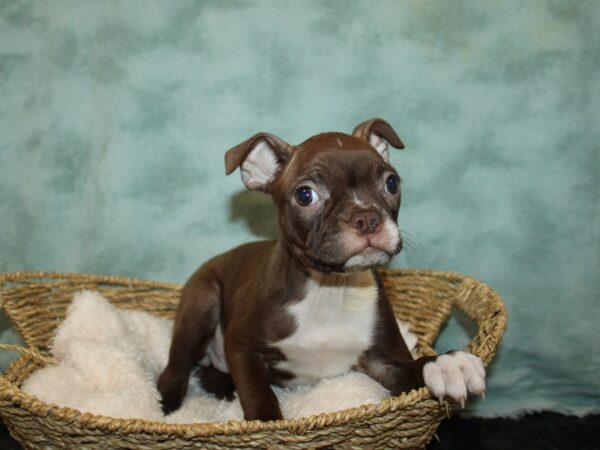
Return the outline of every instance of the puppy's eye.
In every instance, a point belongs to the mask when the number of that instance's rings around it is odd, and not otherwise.
[[[396,195],[398,193],[399,189],[399,181],[398,176],[392,174],[387,177],[385,184],[385,191],[392,195]]]
[[[294,192],[294,196],[298,204],[302,206],[307,206],[317,202],[319,198],[318,194],[311,187],[307,186],[299,186]]]

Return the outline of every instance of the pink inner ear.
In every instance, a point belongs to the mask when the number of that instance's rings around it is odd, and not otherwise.
[[[385,140],[380,137],[374,133],[369,134],[369,142],[371,146],[373,146],[384,159],[385,161],[389,161],[389,157],[388,146]]]
[[[248,189],[253,190],[263,190],[274,178],[280,167],[279,163],[275,155],[275,150],[264,140],[260,140],[250,152],[240,166],[241,172],[242,180]]]

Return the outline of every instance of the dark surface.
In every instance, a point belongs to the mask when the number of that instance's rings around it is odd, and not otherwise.
[[[508,419],[463,419],[454,417],[448,420],[443,421],[438,430],[439,443],[435,438],[426,450],[447,450],[452,449],[489,450],[536,450],[575,449],[579,450],[600,449],[600,415],[592,415],[582,418],[551,413],[538,413],[522,417],[518,420]]]
[[[600,415],[588,416],[584,418],[580,418],[552,413],[539,413],[523,417],[519,420],[503,419],[465,419],[454,417],[443,422],[438,431],[439,442],[433,441],[426,450],[446,450],[450,449],[471,450],[535,450],[539,449],[550,450],[566,450],[570,449],[583,450],[595,450],[600,449]],[[0,450],[16,450],[20,449],[19,445],[11,438],[4,424],[0,424]]]

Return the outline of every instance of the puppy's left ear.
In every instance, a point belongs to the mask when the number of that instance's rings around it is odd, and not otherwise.
[[[355,128],[352,134],[366,141],[377,150],[387,163],[389,160],[389,156],[387,143],[398,149],[404,149],[404,144],[389,123],[384,120],[379,118],[375,118],[361,123]]]
[[[288,160],[292,153],[293,147],[279,138],[268,133],[259,133],[227,151],[225,155],[225,160],[226,174],[228,175],[233,172],[236,168],[240,167],[242,180],[248,189],[266,192],[270,192],[270,186]]]

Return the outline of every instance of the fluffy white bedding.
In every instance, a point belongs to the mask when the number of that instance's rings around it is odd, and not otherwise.
[[[217,399],[203,391],[192,376],[188,393],[181,408],[167,417],[162,415],[156,383],[158,376],[166,364],[171,335],[172,321],[155,317],[145,312],[121,310],[113,306],[97,292],[85,291],[76,294],[65,319],[58,328],[53,343],[52,352],[59,364],[41,369],[32,374],[22,387],[24,391],[48,402],[92,413],[123,418],[141,418],[180,423],[235,420],[244,418],[238,398],[231,402]],[[322,380],[317,384],[289,389],[274,388],[281,405],[284,417],[291,418],[344,409],[367,403],[376,403],[388,396],[389,392],[372,379],[358,372],[350,372],[344,375]],[[401,330],[410,349],[416,345],[416,339],[402,323]]]

